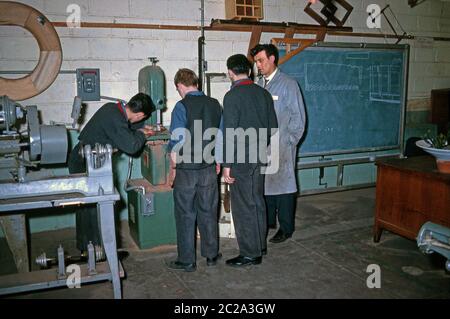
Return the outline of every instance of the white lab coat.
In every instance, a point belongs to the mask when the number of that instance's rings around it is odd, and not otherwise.
[[[295,169],[297,158],[297,147],[302,136],[305,130],[306,120],[303,97],[298,84],[295,79],[283,73],[278,69],[274,77],[268,84],[266,88],[272,95],[278,122],[279,130],[279,168],[277,172],[273,174],[267,174],[265,177],[265,195],[275,195],[292,193],[297,192],[296,173]],[[257,84],[263,86],[264,80],[260,79]]]

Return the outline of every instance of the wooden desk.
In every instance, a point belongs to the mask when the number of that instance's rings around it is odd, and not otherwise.
[[[376,208],[374,230],[374,241],[379,242],[383,228],[410,239],[415,240],[420,228],[425,222],[430,221],[450,228],[450,174],[438,173],[434,157],[428,156],[420,156],[406,159],[389,159],[377,161]]]

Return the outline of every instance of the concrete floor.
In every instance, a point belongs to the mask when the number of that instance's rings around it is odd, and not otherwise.
[[[176,258],[176,246],[165,246],[147,250],[138,250],[126,233],[122,237],[122,243],[129,255],[123,262],[127,277],[122,281],[124,298],[165,298],[182,299],[199,298],[236,299],[245,298],[249,299],[260,298],[268,299],[319,298],[450,298],[450,275],[444,271],[445,258],[437,254],[425,255],[418,250],[415,242],[385,231],[379,244],[372,242],[372,230],[375,200],[375,188],[359,190],[310,196],[299,198],[296,219],[296,231],[291,239],[279,244],[268,243],[268,254],[260,265],[237,269],[225,265],[224,260],[238,255],[236,239],[221,239],[220,247],[224,257],[215,267],[207,267],[204,258],[197,258],[197,272],[190,273],[168,270],[164,262]],[[112,285],[108,282],[84,286],[80,289],[61,289],[24,294],[10,298],[112,298]],[[44,250],[48,252],[55,251],[57,243],[62,242],[66,250],[74,250],[74,229],[68,229],[47,233],[35,234],[32,239],[32,257]],[[378,264],[381,269],[381,288],[368,289],[366,282],[369,275],[366,271],[369,264]],[[2,274],[14,271],[9,253],[3,241],[0,245],[0,270]],[[273,229],[269,234],[269,239],[274,233]]]

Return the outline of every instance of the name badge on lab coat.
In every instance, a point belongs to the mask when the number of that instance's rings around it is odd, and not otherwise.
[[[272,97],[274,101],[278,101],[278,96],[274,95],[272,95]]]

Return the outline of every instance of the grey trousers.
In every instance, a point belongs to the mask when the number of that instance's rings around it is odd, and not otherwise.
[[[203,257],[212,258],[218,254],[219,247],[218,238],[218,181],[214,165],[205,168],[196,170],[182,169],[177,169],[176,176],[174,182],[174,202],[177,238],[178,261],[184,263],[192,263],[196,262],[196,222],[200,233],[201,243],[201,254]]]
[[[231,177],[235,177],[235,182],[230,186],[231,205],[233,220],[240,252],[240,255],[254,258],[262,255],[261,251],[267,248],[266,241],[267,219],[264,197],[264,175],[261,174],[261,166],[254,164],[235,164],[231,169]]]

